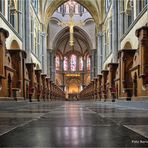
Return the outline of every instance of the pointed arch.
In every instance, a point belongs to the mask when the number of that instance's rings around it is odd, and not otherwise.
[[[93,0],[80,0],[82,1],[78,0],[75,0],[75,1],[87,9],[87,10],[92,16],[97,26],[99,25],[100,19],[101,18],[100,15],[98,7],[91,1]],[[69,0],[52,0],[54,1],[49,1],[49,4],[46,0],[45,4],[47,5],[44,5],[45,14],[45,18],[44,18],[47,26],[48,24],[49,18],[50,18],[56,9],[58,9],[58,7],[68,1]]]

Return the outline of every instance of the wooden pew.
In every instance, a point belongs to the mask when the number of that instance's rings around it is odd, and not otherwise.
[[[41,74],[42,88],[42,98],[45,102],[46,94],[46,88],[47,90],[46,81],[46,76],[48,75],[44,74]]]
[[[108,94],[107,90],[108,91],[106,86],[108,85],[106,85],[107,83],[108,70],[102,70],[101,74],[102,72],[102,94],[105,102],[107,99],[107,92]]]
[[[35,90],[34,81],[35,73],[34,66],[35,68],[35,63],[26,63],[26,65],[28,72],[30,82],[29,83],[29,89],[28,87],[29,91],[28,89],[29,93],[29,101],[32,102],[33,97],[35,94]]]
[[[37,92],[36,93],[37,101],[40,101],[42,91],[41,86],[41,82],[42,84],[41,79],[41,74],[42,70],[38,69],[34,71],[36,72],[35,73],[37,80]]]
[[[116,95],[117,91],[115,85],[115,81],[117,66],[118,68],[118,63],[110,63],[108,64],[109,70],[108,76],[109,88],[109,94],[108,98],[111,98],[112,100],[113,103],[117,97],[117,93]]]
[[[98,94],[98,97],[101,102],[102,97],[102,93],[104,92],[101,91],[102,79],[102,75],[101,74],[97,76],[98,78],[97,84],[97,88],[98,92],[97,90]]]
[[[9,32],[3,28],[0,28],[0,56],[1,54],[0,63],[0,97],[1,97],[0,99],[12,99],[12,83],[13,77],[15,70],[12,66],[12,62],[11,57],[7,49],[6,48],[6,40],[9,36]],[[15,97],[14,99],[16,99]]]

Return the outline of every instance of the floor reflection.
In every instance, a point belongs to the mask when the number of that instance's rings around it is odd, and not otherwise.
[[[92,147],[139,147],[148,146],[145,144],[138,144],[132,143],[132,140],[138,139],[143,140],[148,140],[148,138],[143,137],[142,134],[147,135],[141,130],[145,127],[145,131],[148,126],[143,126],[148,124],[148,116],[147,111],[138,111],[127,109],[125,110],[114,107],[116,106],[109,105],[97,104],[93,102],[54,102],[50,103],[46,103],[23,105],[19,108],[16,103],[16,109],[10,110],[9,105],[0,114],[0,127],[4,130],[0,129],[3,134],[6,130],[4,129],[6,128],[10,130],[4,134],[0,135],[0,147],[69,147],[67,148],[76,147],[85,147],[83,148]],[[137,131],[135,130],[137,126]]]

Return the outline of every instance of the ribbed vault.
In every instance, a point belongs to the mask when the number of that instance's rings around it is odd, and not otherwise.
[[[69,44],[69,36],[70,36],[69,32],[69,28],[67,27],[61,31],[59,35],[58,33],[56,40],[55,38],[54,46],[55,45],[54,49],[58,50],[64,55],[69,53],[73,51],[77,52],[78,54],[83,55],[92,48],[92,46],[91,42],[88,37],[88,36],[84,31],[82,32],[79,27],[75,27],[74,30],[74,43],[75,41],[74,47],[71,47]]]
[[[43,17],[44,15],[43,22],[44,20],[47,27],[50,18],[54,12],[59,6],[68,1],[69,0],[42,0],[42,8],[41,6],[42,11],[42,15]],[[98,1],[100,0],[74,0],[86,8],[92,16],[97,26],[99,25],[100,19],[100,13],[101,15],[100,10],[99,3]]]

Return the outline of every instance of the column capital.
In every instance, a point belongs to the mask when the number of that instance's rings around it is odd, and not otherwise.
[[[54,50],[52,49],[47,49],[47,51],[52,52]]]
[[[40,32],[40,35],[44,37],[46,37],[48,34],[45,32]]]
[[[98,32],[98,37],[99,37],[103,36],[103,32],[101,31]]]

